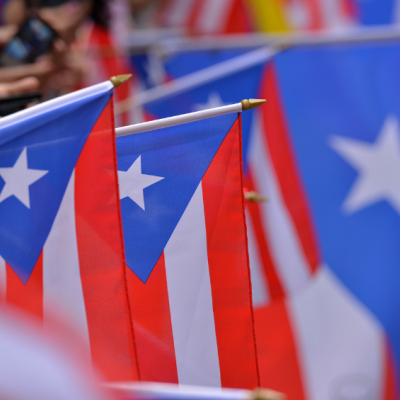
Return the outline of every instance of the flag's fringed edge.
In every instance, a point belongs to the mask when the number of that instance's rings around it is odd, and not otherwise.
[[[111,101],[112,123],[113,139],[114,169],[115,181],[117,197],[117,204],[119,224],[119,230],[121,239],[123,260],[123,267],[124,285],[126,294],[128,309],[130,320],[130,325],[133,343],[134,352],[136,368],[137,372],[138,380],[141,381],[140,374],[140,370],[139,365],[137,348],[133,323],[133,315],[130,303],[128,286],[126,273],[127,273],[123,232],[122,225],[122,221],[121,208],[119,198],[119,191],[118,172],[116,144],[115,124],[114,113],[114,108],[113,95],[110,101]]]
[[[253,305],[253,301],[252,288],[250,279],[251,273],[250,268],[250,264],[248,246],[247,223],[246,224],[245,206],[244,193],[241,189],[241,199],[243,220],[245,236],[246,244],[247,269],[249,278],[248,282],[250,301],[251,312],[253,337],[256,363],[257,379],[258,387],[261,387],[261,380],[260,376],[258,356],[256,339],[255,326],[255,322]],[[240,173],[241,187],[243,188],[244,184],[243,171],[243,165],[242,144],[242,134],[241,113],[238,113],[239,125],[239,141]]]

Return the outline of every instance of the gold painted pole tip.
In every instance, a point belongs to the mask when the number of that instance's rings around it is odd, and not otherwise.
[[[118,87],[119,86],[128,80],[132,77],[132,74],[123,74],[125,75],[120,75],[111,77],[110,80],[114,86],[114,88]]]
[[[268,389],[257,388],[251,392],[250,397],[249,395],[249,400],[285,400],[287,396],[282,393],[278,392]]]
[[[242,106],[242,110],[245,111],[250,110],[248,109],[253,109],[265,103],[267,101],[264,99],[246,99],[241,101]]]
[[[252,202],[269,202],[269,198],[265,197],[254,191],[245,191],[244,194],[245,200]]]

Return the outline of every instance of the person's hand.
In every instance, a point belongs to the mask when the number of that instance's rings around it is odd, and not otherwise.
[[[0,97],[7,97],[23,93],[32,92],[38,90],[39,86],[39,82],[37,78],[32,77],[28,77],[14,82],[0,83]]]
[[[2,47],[6,45],[12,38],[17,32],[17,26],[15,25],[7,25],[5,26],[0,26],[0,47]]]
[[[49,74],[54,70],[54,66],[53,62],[46,58],[44,58],[32,64],[28,64],[15,66],[11,67],[4,67],[0,68],[0,83],[5,82],[11,82],[32,76],[38,78],[44,77]]]

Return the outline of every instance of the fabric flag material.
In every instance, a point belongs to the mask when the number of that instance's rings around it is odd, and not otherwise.
[[[308,30],[340,29],[352,26],[356,23],[356,7],[355,0],[273,0],[269,1],[259,0],[242,0],[249,5],[255,20],[258,30],[264,32],[310,31]]]
[[[4,118],[0,122],[0,294],[5,300],[30,312],[45,322],[58,310],[67,318],[86,344],[87,355],[104,372],[109,380],[133,379],[137,377],[129,312],[124,282],[124,262],[117,191],[115,136],[113,121],[112,85],[109,81],[39,105]]]
[[[259,385],[253,325],[251,294],[242,190],[240,116],[234,113],[176,126],[117,138],[118,168],[123,226],[126,252],[128,287],[138,354],[140,380],[221,387],[253,388]]]
[[[262,86],[267,100],[265,113],[249,147],[267,146],[269,153],[264,162],[272,165],[283,195],[290,195],[289,200],[301,197],[310,214],[299,225],[301,232],[316,232],[307,239],[309,250],[314,249],[315,260],[323,264],[308,287],[284,300],[268,306],[255,300],[255,316],[262,385],[271,386],[299,399],[365,398],[384,399],[398,398],[400,348],[398,315],[400,300],[397,283],[400,277],[398,267],[400,255],[397,237],[400,229],[399,198],[400,146],[398,72],[400,60],[398,42],[297,49],[280,54],[268,69]],[[254,299],[257,290],[253,282]]]
[[[314,48],[294,49],[278,55],[272,65],[264,63],[212,80],[179,94],[148,104],[146,108],[150,115],[164,117],[181,107],[181,113],[196,109],[206,99],[218,96],[222,103],[236,102],[243,97],[265,98],[268,102],[261,108],[243,114],[244,118],[251,115],[247,123],[243,121],[243,146],[246,187],[271,198],[268,204],[247,204],[247,222],[257,343],[260,366],[261,384],[286,393],[290,398],[309,399],[325,399],[350,397],[388,399],[396,398],[398,353],[396,267],[398,259],[396,243],[398,218],[397,185],[392,183],[397,175],[398,97],[397,91],[398,44],[381,43],[373,45],[336,45]],[[375,158],[374,148],[387,152],[383,158]],[[358,179],[369,172],[374,179],[365,181]],[[370,162],[380,174],[387,173],[389,178],[376,175]],[[232,90],[232,86],[238,91],[238,98]],[[293,68],[300,72],[293,76]]]
[[[87,52],[90,65],[90,73],[85,75],[83,84],[86,86],[97,84],[106,80],[110,77],[125,74],[132,73],[129,64],[128,58],[121,54],[121,48],[112,32],[95,24],[88,24],[84,29],[88,30],[81,36],[79,44],[82,52]],[[114,94],[116,101],[123,101],[131,97],[135,89],[136,79],[133,73],[133,77],[124,84],[116,88]],[[133,123],[134,117],[129,113],[123,113],[117,116],[115,123],[116,126],[125,126]]]
[[[295,199],[288,200],[289,192],[283,195],[271,166],[264,161],[269,158],[266,147],[262,142],[250,147],[254,133],[258,131],[264,114],[262,107],[257,110],[246,112],[242,114],[244,169],[244,182],[247,190],[254,190],[267,197],[278,196],[273,203],[246,203],[247,227],[249,246],[250,266],[254,273],[261,271],[259,275],[263,281],[262,290],[253,290],[256,295],[255,302],[268,303],[272,300],[283,297],[306,284],[318,268],[319,260],[316,249],[309,244],[312,233],[308,228],[309,213],[302,196],[297,196],[298,188],[295,193]],[[235,103],[245,98],[263,98],[262,84],[266,69],[267,52],[263,58],[260,49],[234,58],[230,58],[230,68],[238,66],[237,72],[228,71],[217,79],[213,74],[211,67],[192,81],[199,82],[202,78],[205,83],[196,85],[185,91],[147,104],[145,108],[147,115],[151,118],[160,118]],[[192,72],[194,66],[190,61],[189,51],[171,58],[167,66],[169,71],[183,74],[185,69]],[[202,56],[202,60],[212,60],[212,57]],[[283,252],[280,250],[288,246],[291,250]],[[290,188],[291,180],[285,183]],[[241,64],[247,66],[240,68]],[[259,284],[257,280],[253,285]],[[268,119],[273,121],[275,117]]]
[[[400,20],[400,2],[397,0],[371,0],[367,2],[356,2],[355,7],[360,25],[365,25],[372,26],[376,25],[380,26],[394,24],[398,24]]]
[[[329,29],[340,29],[355,25],[359,16],[358,7],[365,7],[372,16],[371,3],[379,3],[375,0],[361,3],[354,0],[226,0],[215,1],[210,0],[169,0],[158,17],[158,22],[161,26],[174,27],[185,27],[192,33],[199,35],[210,35],[236,33],[243,33],[251,31],[268,32],[284,32]],[[378,17],[385,14],[388,7],[393,4],[396,0],[384,0],[383,10],[378,10]]]
[[[237,49],[216,49],[211,51],[197,50],[180,51],[172,53],[169,57],[161,57],[155,53],[135,54],[130,57],[131,64],[135,74],[137,75],[144,89],[151,88],[169,81],[203,69],[215,64],[237,57],[246,53],[249,50]]]
[[[162,26],[169,27],[184,27],[188,29],[190,33],[198,35],[204,35],[238,33],[243,33],[251,31],[251,21],[247,9],[243,0],[168,0],[162,8],[156,18],[158,23]]]

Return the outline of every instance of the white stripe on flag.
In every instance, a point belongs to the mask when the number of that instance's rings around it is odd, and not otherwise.
[[[71,326],[75,328],[85,342],[87,343],[88,355],[90,355],[90,348],[88,327],[80,271],[75,222],[75,172],[73,172],[48,238],[44,246],[43,257],[43,303],[44,323],[46,323],[46,315],[50,316],[54,314],[54,307],[58,308],[65,313],[65,317],[69,319]]]
[[[0,258],[0,298],[1,298],[5,297],[6,293],[6,265],[5,261],[1,256]]]
[[[346,16],[341,8],[341,1],[337,0],[319,0],[319,5],[320,3],[322,17],[324,25],[324,28],[328,28],[334,29],[346,27],[351,25],[350,17]]]
[[[252,291],[253,307],[261,307],[266,305],[270,301],[270,297],[267,283],[259,253],[253,225],[248,211],[246,209],[246,222],[247,226],[248,246],[250,267],[251,277]]]
[[[187,384],[211,386],[221,386],[218,352],[215,328],[211,287],[207,251],[207,244],[205,220],[202,187],[200,183],[188,206],[173,233],[165,249],[165,263],[174,342],[179,382],[181,384]]]
[[[288,309],[291,316],[293,332],[296,339],[300,363],[308,399],[313,400],[348,399],[352,398],[375,399],[381,399],[383,388],[384,350],[384,334],[379,324],[373,317],[349,292],[325,265],[317,274],[306,290],[299,292],[288,302]]]
[[[194,4],[195,0],[173,0],[170,4],[169,9],[165,12],[167,12],[167,18],[166,20],[167,26],[174,27],[182,27],[186,25],[189,21],[190,17]]]
[[[309,274],[309,269],[290,216],[283,201],[277,179],[271,164],[270,156],[265,139],[265,135],[263,126],[260,120],[260,114],[256,110],[251,137],[251,142],[249,146],[249,160],[254,177],[254,183],[257,191],[270,198],[271,202],[259,204],[262,212],[262,221],[265,232],[266,231],[271,253],[271,258],[283,285],[285,292],[289,293],[300,286],[307,281]]]
[[[203,0],[203,6],[200,11],[200,14],[196,22],[196,26],[199,31],[204,34],[221,33],[223,32],[227,23],[233,4],[233,0]]]

